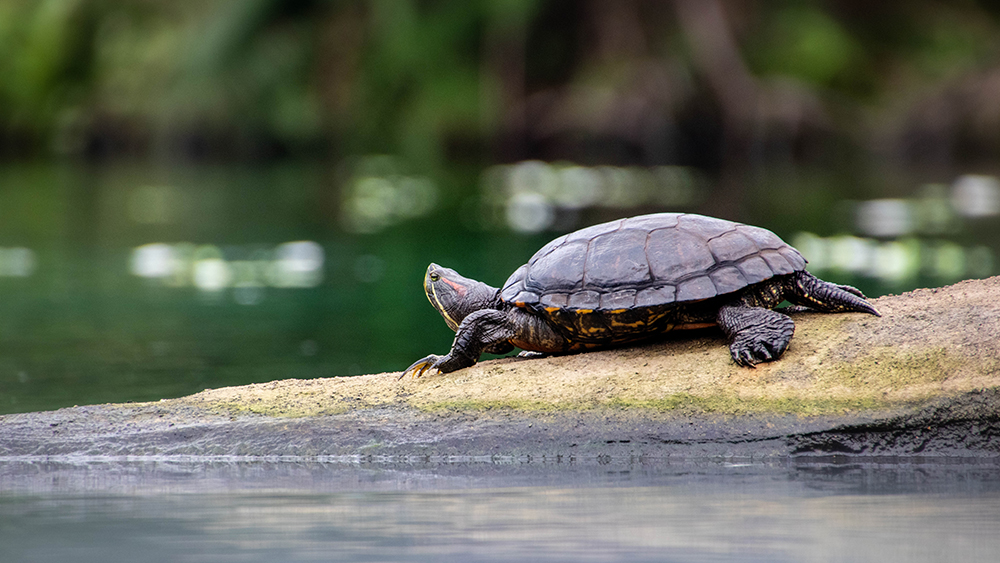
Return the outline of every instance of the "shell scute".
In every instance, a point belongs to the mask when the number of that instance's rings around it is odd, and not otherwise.
[[[736,262],[756,253],[758,249],[754,242],[738,230],[732,230],[708,241],[708,246],[717,263]]]
[[[705,239],[697,234],[674,228],[656,230],[650,234],[646,247],[646,252],[649,262],[650,270],[654,280],[666,282],[678,280],[690,275],[704,272],[715,265],[715,259],[705,246]]]
[[[525,280],[525,284],[530,288],[537,288],[544,291],[561,290],[569,290],[579,288],[582,283],[587,256],[587,241],[586,240],[568,241],[540,257],[536,254],[529,262]]]
[[[614,310],[631,308],[635,306],[636,298],[636,289],[626,289],[624,290],[602,294],[600,298],[599,309],[604,310]]]
[[[519,306],[523,306],[534,305],[540,302],[540,298],[538,294],[527,290],[522,290],[513,297],[510,301]]]
[[[676,295],[676,287],[672,285],[664,285],[664,286],[644,288],[638,291],[635,298],[635,307],[649,307],[674,303]]]
[[[738,263],[737,267],[742,273],[748,284],[754,284],[769,279],[775,275],[764,259],[759,255],[756,254]]]
[[[737,231],[752,241],[753,241],[759,250],[774,250],[787,245],[776,235],[768,230],[753,226],[740,224],[735,227]]]
[[[596,237],[613,232],[621,228],[622,224],[625,220],[619,220],[587,227],[566,235],[566,242],[575,242],[580,241],[589,242]]]
[[[513,273],[508,278],[501,290],[500,296],[503,301],[514,303],[514,297],[523,289],[526,275],[528,268],[528,263],[521,266]]]
[[[673,228],[677,226],[681,215],[674,213],[659,213],[639,216],[626,219],[622,225],[622,228],[644,230],[642,231],[651,232],[658,229]]]
[[[545,256],[555,249],[563,245],[566,241],[569,235],[563,235],[551,241],[538,250],[533,257],[535,259]]]
[[[702,275],[682,282],[677,285],[676,301],[696,301],[714,297],[719,294],[715,285],[710,277],[706,275]]]
[[[567,307],[569,302],[569,295],[565,293],[548,293],[540,297],[540,304],[544,307],[555,307],[560,308]]]
[[[737,224],[729,221],[700,215],[690,214],[684,214],[679,217],[677,227],[682,230],[695,234],[702,239],[703,242],[721,235],[736,229]]]
[[[806,262],[803,256],[795,249],[786,245],[776,251],[785,258],[793,269],[796,271],[804,269]]]
[[[581,309],[592,310],[599,308],[601,295],[599,292],[590,290],[581,290],[569,294],[567,307],[575,309]]]
[[[633,229],[623,229],[596,237],[591,243],[587,252],[583,283],[583,288],[601,290],[610,287],[636,285],[649,281],[649,265],[646,258],[645,245],[648,234],[644,231]]]
[[[782,275],[791,273],[795,270],[785,257],[775,250],[767,250],[760,253],[761,258],[766,262],[774,274],[775,275]]]
[[[747,286],[748,282],[739,269],[734,266],[725,266],[714,270],[708,275],[715,287],[718,295],[721,295],[737,291]]]

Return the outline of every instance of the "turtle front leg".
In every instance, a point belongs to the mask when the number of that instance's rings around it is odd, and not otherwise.
[[[729,339],[731,356],[739,366],[753,367],[758,363],[776,360],[785,352],[794,332],[794,321],[784,314],[765,308],[736,304],[720,307],[717,317],[717,323]]]
[[[493,309],[483,309],[467,316],[459,326],[450,352],[445,356],[429,355],[414,363],[403,372],[400,379],[408,375],[419,377],[425,374],[446,373],[474,365],[484,351],[510,350],[509,342],[515,332],[505,312]]]

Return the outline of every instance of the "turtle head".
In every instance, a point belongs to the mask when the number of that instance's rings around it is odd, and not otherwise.
[[[463,319],[471,313],[491,306],[498,290],[484,283],[464,277],[453,270],[433,263],[428,266],[424,280],[424,286],[425,292],[431,304],[442,316],[451,330],[456,331]]]

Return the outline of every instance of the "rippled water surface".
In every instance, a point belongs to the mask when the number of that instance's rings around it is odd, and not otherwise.
[[[7,461],[0,465],[0,561],[431,561],[995,561],[1000,551],[1000,490],[996,466],[927,465],[803,468],[768,467],[754,464],[663,464],[548,467],[486,464],[422,466],[256,463],[101,463],[55,464]]]

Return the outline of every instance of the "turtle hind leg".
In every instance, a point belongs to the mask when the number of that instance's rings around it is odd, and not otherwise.
[[[721,307],[718,312],[717,323],[729,339],[731,356],[738,365],[752,367],[758,363],[776,360],[785,352],[794,332],[794,322],[787,316],[779,312],[759,307],[753,307],[741,304],[734,304]]]
[[[784,295],[786,299],[796,305],[805,306],[818,311],[830,313],[843,312],[861,312],[881,316],[875,308],[867,300],[861,291],[851,286],[834,284],[820,279],[805,271],[799,271],[792,275],[786,284]]]

